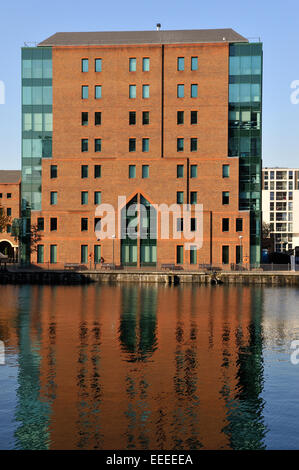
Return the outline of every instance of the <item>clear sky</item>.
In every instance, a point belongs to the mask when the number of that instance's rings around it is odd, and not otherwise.
[[[232,28],[247,38],[261,37],[264,44],[263,145],[263,158],[264,166],[278,166],[299,167],[299,105],[290,104],[291,84],[294,80],[299,80],[299,43],[298,39],[299,19],[299,2],[292,0],[236,0],[213,0],[209,1],[191,0],[116,0],[112,1],[86,0],[52,0],[48,3],[37,0],[2,0],[0,8],[0,81],[4,82],[6,90],[5,104],[0,104],[0,169],[20,169],[21,141],[21,127],[20,48],[27,42],[38,42],[59,31],[154,30],[157,22],[162,23],[162,29],[185,29]]]

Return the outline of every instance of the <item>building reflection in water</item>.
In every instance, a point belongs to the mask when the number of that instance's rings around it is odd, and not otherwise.
[[[16,447],[27,449],[49,448],[56,449],[263,449],[266,430],[263,418],[263,401],[261,397],[263,386],[262,335],[263,289],[233,286],[197,286],[175,287],[148,285],[92,286],[80,287],[19,287],[15,323],[9,322],[9,337],[16,336],[19,350],[18,403],[15,415],[18,426],[15,437]]]

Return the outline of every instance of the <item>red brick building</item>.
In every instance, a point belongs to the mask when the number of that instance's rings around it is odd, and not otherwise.
[[[13,219],[17,219],[20,218],[20,197],[21,175],[21,171],[11,170],[0,170],[0,205],[4,211],[5,214],[11,219],[11,223],[8,224],[6,229],[0,232],[0,253],[1,253],[11,258],[17,259],[18,253],[18,243],[12,235],[12,225]]]
[[[97,33],[58,33],[33,48],[23,48],[23,164],[23,199],[31,210],[31,223],[38,223],[43,236],[37,254],[33,254],[31,261],[40,264],[105,262],[132,266],[149,265],[158,267],[165,263],[179,264],[186,268],[194,268],[199,264],[229,264],[247,260],[250,255],[250,210],[239,210],[239,157],[228,156],[229,76],[229,48],[232,43],[248,43],[246,39],[232,30],[198,30],[194,31],[164,31]],[[118,196],[124,196],[126,202],[143,203],[148,207],[163,204],[189,204],[191,219],[196,204],[203,205],[203,243],[194,250],[185,250],[186,238],[177,239],[171,229],[169,239],[161,239],[158,228],[153,240],[131,240],[119,238],[120,217],[117,213],[115,237],[97,239],[94,228],[98,221],[95,210],[99,204],[110,204],[117,210]],[[48,75],[42,75],[43,101],[35,103],[39,79],[33,78],[38,72],[39,62],[45,64],[41,70],[49,68]],[[193,224],[192,231],[199,230],[197,222],[174,220],[174,226],[181,230],[184,223]],[[36,158],[35,177],[28,162],[27,157]],[[43,97],[52,91],[51,102]],[[147,222],[148,231],[152,223],[149,216]],[[47,144],[52,139],[52,150]],[[40,154],[36,149],[40,143]]]

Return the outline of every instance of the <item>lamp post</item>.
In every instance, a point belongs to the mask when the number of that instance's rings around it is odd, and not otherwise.
[[[243,260],[242,245],[242,241],[243,237],[242,235],[239,236],[240,244],[240,262],[242,268]]]

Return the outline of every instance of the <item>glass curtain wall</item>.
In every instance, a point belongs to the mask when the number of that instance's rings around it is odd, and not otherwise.
[[[229,157],[239,157],[240,174],[239,179],[239,210],[250,210],[250,263],[259,265],[261,258],[261,181],[262,161],[261,146],[262,124],[262,43],[257,43],[230,44],[229,71]]]

